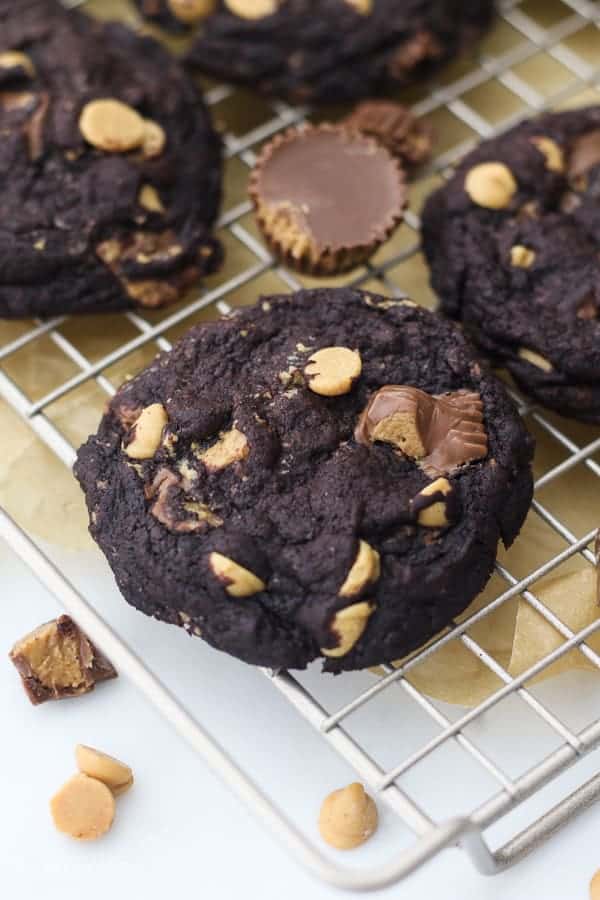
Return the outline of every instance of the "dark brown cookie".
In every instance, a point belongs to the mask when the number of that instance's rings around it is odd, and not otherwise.
[[[211,13],[199,10],[201,25],[188,56],[191,65],[214,77],[247,85],[266,94],[285,97],[294,102],[337,103],[367,97],[426,77],[479,37],[492,20],[494,3],[489,0],[329,0],[213,0]],[[184,23],[181,14],[173,16],[174,6],[182,4],[182,0],[137,0],[139,7],[161,25],[181,29]]]
[[[412,304],[346,288],[263,298],[257,306],[210,325],[197,327],[117,393],[97,432],[79,451],[75,472],[85,491],[91,519],[90,531],[105,552],[126,600],[145,612],[179,626],[249,663],[300,668],[321,656],[327,671],[355,669],[399,658],[439,631],[477,595],[491,574],[499,538],[509,545],[520,529],[530,503],[532,442],[502,384],[483,368],[457,327]]]
[[[203,274],[215,268],[221,251],[211,232],[220,197],[220,143],[198,91],[160,44],[116,24],[102,25],[51,0],[0,0],[0,173],[3,219],[0,229],[0,316],[14,317],[114,310],[134,306],[155,307],[176,301]]]
[[[423,217],[424,248],[431,268],[433,285],[440,296],[443,310],[462,321],[491,359],[507,367],[522,388],[542,403],[566,415],[600,424],[600,106],[543,116],[522,123],[506,133],[482,144],[462,161],[454,177],[428,200]]]

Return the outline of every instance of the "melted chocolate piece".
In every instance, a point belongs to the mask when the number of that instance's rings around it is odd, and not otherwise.
[[[373,394],[361,415],[355,431],[355,438],[360,443],[368,445],[379,439],[392,443],[406,455],[418,459],[420,465],[428,474],[435,475],[447,474],[467,463],[487,456],[487,437],[483,423],[483,405],[477,392],[463,391],[434,396],[411,386],[386,385]],[[392,429],[380,429],[380,424],[389,422]]]

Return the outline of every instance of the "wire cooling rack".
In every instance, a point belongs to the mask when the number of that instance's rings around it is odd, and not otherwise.
[[[584,566],[596,563],[590,546],[595,530],[578,536],[564,504],[559,514],[539,499],[542,489],[565,481],[576,468],[585,468],[592,492],[600,489],[600,437],[597,432],[542,411],[513,392],[522,413],[544,443],[552,445],[551,462],[538,476],[532,512],[561,543],[562,549],[523,578],[497,562],[498,591],[489,604],[454,626],[398,668],[385,666],[367,689],[337,708],[325,708],[315,690],[287,671],[263,671],[266,677],[400,818],[413,835],[410,844],[377,869],[349,870],[334,863],[280,810],[128,647],[23,530],[0,508],[0,534],[123,673],[127,674],[162,714],[304,865],[322,879],[345,889],[372,890],[400,880],[446,847],[460,843],[482,873],[493,874],[517,861],[600,796],[599,773],[493,851],[483,833],[600,744],[600,719],[593,718],[573,728],[529,687],[532,679],[575,649],[600,670],[600,657],[587,642],[600,622],[575,633],[535,596],[534,583],[576,556]],[[110,350],[89,343],[89,329],[76,319],[61,318],[0,326],[0,395],[68,467],[72,465],[79,438],[61,426],[60,406],[90,386],[100,413],[102,398],[112,395],[128,369],[144,364],[158,350],[165,350],[189,325],[252,301],[258,293],[300,288],[311,282],[280,267],[258,239],[245,193],[246,178],[261,143],[282,129],[310,117],[310,111],[280,102],[266,103],[227,86],[213,84],[206,87],[205,98],[224,127],[227,164],[225,208],[219,224],[229,260],[223,273],[210,279],[205,290],[170,310],[150,313],[131,312],[96,323],[98,330],[114,333]],[[483,43],[477,59],[454,64],[432,86],[405,91],[400,98],[433,123],[441,138],[435,161],[420,173],[412,192],[417,202],[446,174],[451,164],[477,141],[507,127],[521,117],[548,108],[600,101],[600,10],[597,3],[574,0],[527,0],[502,4],[497,26]],[[455,818],[438,818],[405,787],[407,776],[440,748],[454,743],[487,773],[495,787],[483,801]],[[561,636],[562,644],[515,678],[472,636],[472,629],[519,595]],[[352,716],[395,685],[430,719],[434,735],[393,764],[383,764],[352,733]],[[452,641],[457,641],[497,678],[498,687],[476,706],[453,718],[414,685],[410,673]],[[479,735],[485,734],[486,715],[509,697],[518,697],[531,717],[541,720],[557,740],[553,750],[516,775],[507,775],[492,746],[472,738],[469,726],[480,725]],[[417,301],[432,305],[418,243],[418,207],[412,207],[398,236],[379,252],[371,265],[333,283],[358,284],[395,295],[409,291]],[[16,366],[17,359],[43,346],[61,360],[55,371],[50,368],[42,388],[28,382],[28,366]],[[120,4],[91,2],[86,5],[103,15]]]

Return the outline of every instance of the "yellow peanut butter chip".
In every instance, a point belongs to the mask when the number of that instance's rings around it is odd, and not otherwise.
[[[241,18],[250,19],[260,19],[274,14],[277,10],[279,6],[279,0],[225,0],[225,6],[235,15]]]
[[[216,577],[224,583],[226,592],[231,596],[238,598],[251,596],[264,590],[266,585],[258,576],[229,558],[217,552],[211,552],[209,559],[209,565]]]
[[[545,159],[546,168],[551,171],[559,173],[563,172],[565,168],[564,157],[563,151],[556,142],[551,139],[544,136],[531,137],[531,141],[543,155]]]
[[[354,562],[339,592],[340,596],[347,597],[356,595],[368,584],[378,580],[380,573],[380,558],[379,553],[375,550],[364,540],[360,540],[358,553]]]
[[[77,766],[80,772],[98,780],[110,788],[115,796],[122,794],[133,785],[133,773],[130,767],[113,757],[94,748],[81,744],[76,747],[75,753]]]
[[[331,846],[341,850],[353,849],[365,843],[374,833],[378,824],[378,814],[375,802],[365,791],[361,784],[353,783],[328,795],[323,802],[319,816],[318,825],[323,840]]]
[[[308,380],[308,386],[313,392],[323,396],[333,397],[349,393],[362,370],[362,361],[358,351],[339,346],[322,348],[311,356],[304,370]]]
[[[324,656],[335,658],[345,656],[355,645],[365,630],[369,618],[374,611],[374,607],[367,602],[363,601],[342,609],[335,614],[331,628],[338,637],[338,645],[333,648],[320,648]]]
[[[156,403],[144,408],[133,426],[133,440],[125,448],[126,455],[133,459],[143,460],[152,458],[161,444],[163,430],[168,421],[167,413],[162,404]]]
[[[51,813],[56,827],[61,832],[79,840],[94,840],[106,833],[112,825],[115,813],[115,798],[110,789],[103,782],[82,773],[71,777],[50,800]]]
[[[127,152],[140,146],[144,140],[145,128],[144,120],[135,109],[116,99],[107,98],[92,101],[85,105],[80,115],[79,122],[79,128],[86,141],[99,149],[111,152]]]
[[[510,170],[505,164],[498,162],[488,162],[477,165],[468,171],[465,180],[465,190],[473,202],[482,207],[496,210],[508,207],[517,189],[517,184]]]

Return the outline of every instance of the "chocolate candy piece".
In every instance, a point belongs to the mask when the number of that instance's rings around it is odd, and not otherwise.
[[[107,658],[103,656],[69,616],[62,614],[59,618],[38,627],[17,642],[9,654],[22,679],[25,690],[32,704],[37,705],[46,701],[61,699],[86,693],[92,690],[98,682],[117,677],[117,672]]]
[[[435,396],[413,387],[401,385],[386,385],[373,394],[361,415],[354,435],[358,442],[368,445],[378,440],[390,443],[407,456],[417,459],[425,472],[433,477],[450,473],[462,465],[487,456],[487,437],[483,423],[483,406],[478,393],[464,390]]]
[[[257,221],[272,250],[294,268],[315,274],[331,274],[350,269],[365,262],[390,235],[402,219],[407,193],[402,169],[387,150],[371,139],[337,126],[322,125],[315,127],[290,129],[282,136],[277,137],[265,147],[252,173],[249,192],[256,209]]]
[[[341,122],[348,129],[358,131],[375,139],[388,149],[390,153],[409,166],[420,164],[431,156],[432,130],[428,124],[417,119],[408,107],[391,101],[378,101],[370,100],[359,104],[349,116]]]

